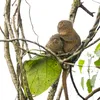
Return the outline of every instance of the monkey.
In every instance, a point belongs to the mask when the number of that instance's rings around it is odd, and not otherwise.
[[[78,48],[81,44],[81,40],[79,36],[74,29],[73,26],[72,22],[68,20],[61,20],[58,24],[57,28],[58,30],[58,34],[59,32],[60,36],[64,42],[63,41],[64,45],[63,43],[64,47],[65,48],[63,48],[65,53],[73,53],[77,50],[75,49],[79,49]],[[66,81],[67,77],[67,70],[63,69],[62,76],[62,82],[64,90],[65,95],[65,99],[68,100],[68,96],[67,85]]]
[[[63,41],[61,39],[59,34],[55,34],[53,35],[52,35],[50,39],[46,45],[47,49],[48,48],[53,52],[57,54],[64,53],[63,48]]]
[[[58,34],[53,35],[48,42],[46,46],[47,48],[52,49],[50,50],[57,54],[60,52],[61,53],[74,53],[78,48],[81,44],[81,40],[79,36],[75,30],[74,30],[72,22],[68,20],[61,20],[58,24],[57,26]],[[65,99],[68,100],[67,83],[66,85],[66,83],[67,73],[66,75],[67,71],[66,69],[63,69],[62,76],[62,82],[64,90],[65,95]]]
[[[63,39],[64,43],[64,49],[65,53],[69,53],[67,52],[72,53],[81,45],[81,40],[79,36],[74,29],[73,26],[72,22],[68,20],[63,20],[59,22],[57,28],[61,38]]]

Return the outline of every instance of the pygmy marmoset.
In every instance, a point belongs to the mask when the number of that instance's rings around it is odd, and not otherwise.
[[[63,40],[62,42],[61,38],[59,34],[56,34],[52,35],[52,36],[46,45],[46,47],[50,49],[52,51],[57,54],[61,53],[65,53],[63,51],[64,44],[63,46]]]
[[[81,40],[79,36],[73,28],[73,25],[71,21],[65,20],[63,20],[59,22],[57,27],[58,29],[58,34],[53,35],[48,42],[46,46],[48,48],[52,51],[57,54],[58,53],[73,53],[81,44]],[[62,76],[62,82],[64,90],[65,95],[65,99],[68,100],[68,96],[67,85],[66,81],[67,75],[66,76],[67,70],[65,69],[63,69]]]
[[[71,21],[67,20],[63,20],[59,22],[57,27],[58,29],[58,34],[53,35],[48,42],[46,46],[48,48],[52,50],[50,51],[53,51],[55,53],[60,53],[58,52],[63,53],[69,53],[67,52],[72,53],[80,46],[81,42],[80,37],[79,36],[73,28],[73,25]]]

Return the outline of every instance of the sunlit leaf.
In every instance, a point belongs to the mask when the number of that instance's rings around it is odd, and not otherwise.
[[[94,87],[97,75],[98,74],[94,75],[93,74],[91,81],[91,86]]]
[[[25,67],[27,77],[30,90],[32,94],[37,95],[41,94],[43,92],[51,86],[56,80],[59,76],[61,72],[61,67],[55,58],[51,57],[41,57],[37,56],[35,57],[31,60],[25,61],[24,64],[24,69]]]
[[[86,83],[87,89],[89,93],[92,91],[91,80],[92,79],[88,79]]]
[[[99,58],[100,56],[100,42],[96,47],[96,48],[94,52]]]
[[[78,62],[80,73],[82,73],[82,69],[85,62],[84,60],[79,60]]]
[[[84,90],[84,77],[82,77],[81,80],[81,86]]]
[[[94,63],[96,67],[100,69],[100,59],[99,59],[94,62]]]

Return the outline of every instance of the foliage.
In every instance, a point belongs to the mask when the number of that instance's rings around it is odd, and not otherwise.
[[[82,69],[85,62],[84,60],[80,59],[78,62],[80,73],[82,73]]]
[[[96,47],[94,52],[99,58],[100,56],[100,42]]]
[[[94,52],[97,56],[98,57],[99,57],[94,63],[97,68],[100,68],[100,42],[96,47]]]
[[[24,65],[26,72],[28,82],[31,93],[35,95],[39,95],[40,94],[50,87],[58,78],[61,72],[61,67],[60,65],[55,58],[51,57],[44,57],[36,56],[32,59],[24,62]]]
[[[81,86],[83,90],[84,88],[84,77],[82,77],[81,80]]]
[[[86,55],[89,57],[90,57],[88,61],[88,68],[87,66],[88,77],[89,77],[86,81],[86,83],[87,89],[89,93],[92,92],[93,87],[94,87],[97,75],[97,73],[93,75],[92,76],[90,71],[91,69],[91,61],[93,57],[93,55],[91,54]],[[95,53],[98,58],[99,56],[98,60],[94,61],[94,65],[98,68],[100,68],[100,42],[96,47],[94,53],[94,55]],[[85,60],[80,59],[78,62],[79,69],[81,74],[82,74],[82,70],[84,66]],[[81,86],[84,90],[85,77],[81,77]],[[95,70],[95,67],[94,68]]]

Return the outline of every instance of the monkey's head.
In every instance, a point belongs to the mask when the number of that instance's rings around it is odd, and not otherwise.
[[[73,30],[73,25],[71,21],[67,20],[61,20],[58,24],[57,28],[59,33],[63,35],[67,34],[66,33],[66,32],[69,33]]]
[[[56,34],[52,36],[46,45],[46,47],[50,49],[52,51],[57,54],[63,52],[63,43],[61,39],[59,34]]]

